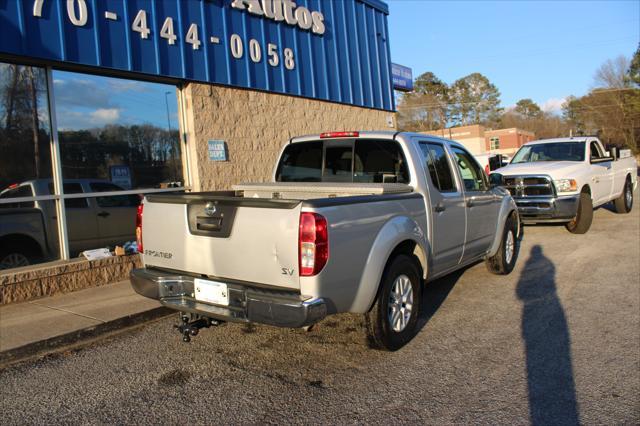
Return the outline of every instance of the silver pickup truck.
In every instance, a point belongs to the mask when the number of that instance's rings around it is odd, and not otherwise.
[[[232,191],[153,195],[147,196],[139,212],[137,234],[145,268],[131,272],[132,287],[139,293],[181,312],[183,324],[178,327],[186,342],[201,328],[227,321],[260,323],[284,327],[308,327],[331,314],[346,312],[365,314],[370,340],[378,347],[395,351],[413,338],[419,314],[422,284],[483,259],[495,274],[509,274],[518,256],[520,224],[516,206],[506,189],[489,186],[488,178],[471,154],[457,142],[420,134],[385,132],[335,132],[294,138],[284,146],[270,183],[236,185]]]

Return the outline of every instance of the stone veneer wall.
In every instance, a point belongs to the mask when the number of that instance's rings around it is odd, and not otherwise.
[[[128,279],[132,269],[142,267],[140,255],[131,255],[129,256],[117,256],[91,261],[81,259],[51,264],[36,265],[29,267],[21,268],[10,273],[0,273],[0,305],[29,301],[40,297],[69,292],[90,287],[95,287]]]
[[[395,130],[395,113],[269,93],[192,83],[183,88],[186,122],[182,129],[188,134],[193,190],[198,191],[230,189],[233,184],[247,182],[263,182],[269,180],[280,149],[291,137],[328,131],[361,130]],[[224,140],[227,144],[229,162],[209,161],[207,140]],[[389,119],[393,123],[393,127],[388,126]]]

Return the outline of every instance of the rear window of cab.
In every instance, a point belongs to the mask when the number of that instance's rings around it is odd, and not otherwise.
[[[400,145],[395,141],[390,140],[354,139],[350,140],[329,140],[293,143],[288,145],[284,150],[277,168],[276,177],[276,182],[350,182],[373,183],[409,183],[409,176],[407,163]]]

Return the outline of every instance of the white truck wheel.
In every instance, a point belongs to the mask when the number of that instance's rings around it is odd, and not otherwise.
[[[630,212],[633,206],[633,188],[630,177],[627,177],[621,196],[614,200],[614,204],[616,212],[621,214],[625,214]]]

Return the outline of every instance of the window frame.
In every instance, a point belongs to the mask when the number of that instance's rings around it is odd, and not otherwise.
[[[54,68],[50,66],[39,66],[7,60],[2,57],[1,63],[44,69],[46,76],[46,91],[48,114],[50,129],[50,140],[53,193],[46,195],[36,195],[29,197],[0,198],[0,209],[4,204],[23,203],[33,203],[43,201],[55,201],[59,251],[59,258],[52,261],[70,260],[68,227],[65,209],[65,200],[87,198],[87,208],[91,207],[90,198],[130,195],[145,195],[155,193],[183,191],[191,190],[190,152],[185,135],[184,126],[186,113],[185,108],[184,94],[181,86],[176,86],[177,90],[176,98],[178,111],[178,119],[180,159],[183,165],[182,170],[183,185],[179,187],[159,188],[141,188],[129,190],[97,192],[86,192],[70,194],[64,194],[64,178],[62,174],[62,161],[58,131],[58,123],[55,105],[55,95],[53,74]],[[155,83],[152,80],[125,78],[100,74],[102,77]],[[77,71],[55,68],[55,70],[85,74]]]
[[[499,136],[495,136],[490,138],[490,151],[496,150],[500,149],[500,140]]]

